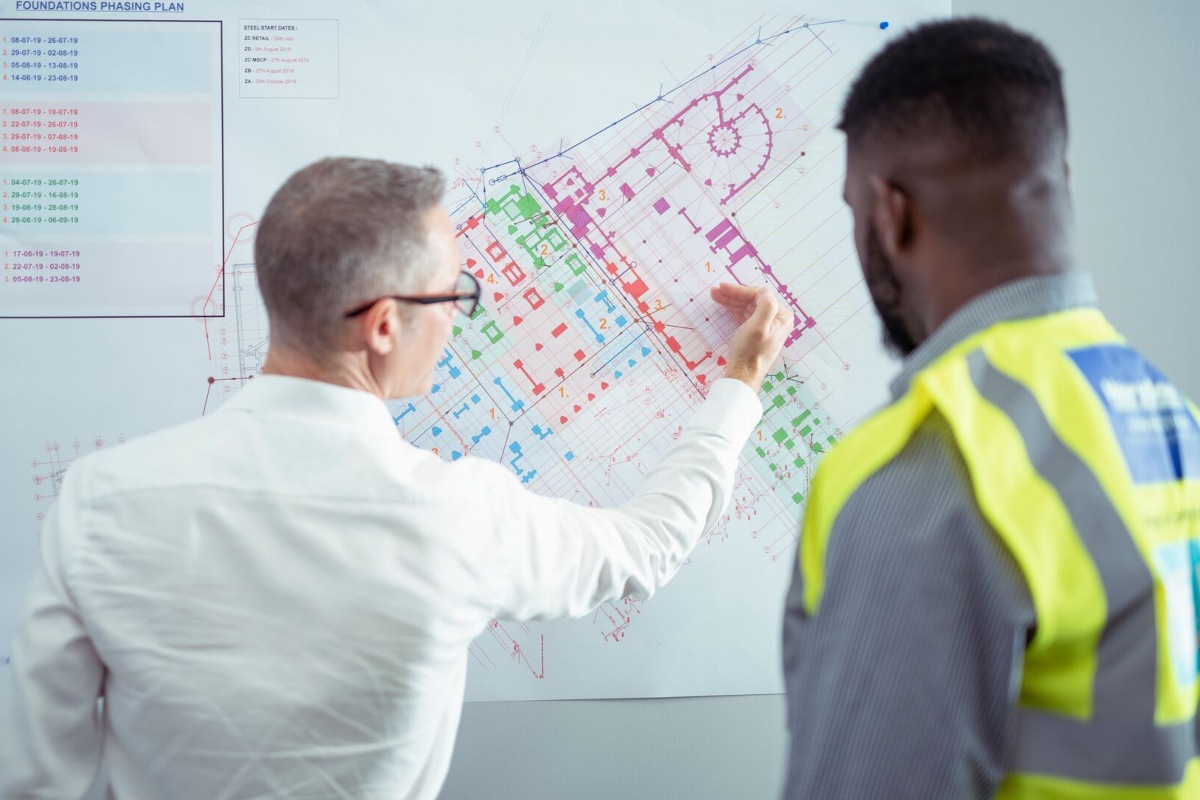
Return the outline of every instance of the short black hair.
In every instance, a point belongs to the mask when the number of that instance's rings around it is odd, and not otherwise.
[[[939,141],[961,149],[975,157],[988,160],[1040,157],[1048,145],[1066,142],[1067,122],[1060,67],[1045,46],[1034,37],[997,22],[979,18],[962,18],[921,25],[885,47],[866,67],[854,83],[845,102],[840,127],[852,145],[869,141]]]

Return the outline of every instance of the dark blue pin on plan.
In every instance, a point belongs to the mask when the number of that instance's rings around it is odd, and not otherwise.
[[[879,28],[882,30],[886,30],[889,26],[890,23],[887,21],[883,21],[879,23]]]

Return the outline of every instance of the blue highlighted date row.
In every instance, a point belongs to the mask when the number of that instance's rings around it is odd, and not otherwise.
[[[136,93],[207,94],[219,91],[220,25],[210,22],[162,23],[136,21],[120,22],[101,21],[50,23],[6,20],[5,25],[11,41],[26,38],[42,42],[21,49],[30,54],[12,63],[29,64],[30,72],[20,67],[14,68],[4,90],[14,95],[54,92],[121,94]],[[69,38],[69,58],[49,56],[51,48],[43,42]],[[55,64],[67,62],[76,65],[64,74]],[[64,47],[56,45],[53,50],[61,53]]]

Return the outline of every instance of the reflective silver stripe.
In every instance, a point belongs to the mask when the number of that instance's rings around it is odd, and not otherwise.
[[[1157,640],[1152,577],[1132,537],[1091,469],[1058,438],[1031,391],[994,368],[980,349],[967,356],[969,370],[978,393],[1008,416],[1022,437],[1031,463],[1040,476],[1056,490],[1098,571],[1106,597],[1108,614],[1098,647],[1092,719],[1085,721],[1042,711],[1022,709],[1017,722],[1015,772],[1041,774],[1104,784],[1173,785],[1182,781],[1188,760],[1197,756],[1195,720],[1168,726],[1155,726],[1157,663]]]

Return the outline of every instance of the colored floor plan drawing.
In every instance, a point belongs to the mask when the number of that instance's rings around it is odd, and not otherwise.
[[[815,72],[832,54],[801,20],[779,33],[740,49],[648,107],[552,157],[487,166],[459,181],[454,217],[463,262],[484,286],[483,303],[472,318],[457,325],[440,361],[432,396],[398,405],[393,416],[407,440],[454,460],[468,455],[504,462],[532,490],[602,507],[629,499],[643,474],[668,448],[725,364],[722,349],[733,327],[733,320],[708,298],[708,289],[721,281],[771,287],[794,314],[783,365],[763,386],[764,418],[744,452],[734,504],[708,541],[751,540],[765,562],[793,548],[813,466],[840,436],[840,425],[819,407],[823,393],[806,384],[813,374],[802,359],[822,345],[822,296],[808,297],[796,288],[795,257],[778,262],[755,214],[771,187],[803,176],[810,148],[828,148],[827,120],[814,120],[779,76]],[[516,653],[549,652],[550,666],[516,671],[540,680],[552,676],[557,639],[527,626],[507,626],[503,638],[493,629],[474,646],[479,667],[498,670],[500,644]],[[597,639],[618,644],[656,610],[654,605],[604,608],[591,619]],[[818,224],[799,209],[791,220],[798,226]]]
[[[0,396],[10,413],[0,427],[0,519],[6,558],[0,560],[0,642],[9,642],[39,557],[38,531],[72,462],[89,452],[212,413],[261,372],[271,341],[253,264],[256,223],[275,189],[297,169],[327,155],[356,155],[440,167],[462,262],[485,290],[475,315],[456,319],[427,396],[388,403],[399,435],[445,459],[484,458],[504,465],[532,492],[610,508],[630,499],[722,375],[734,321],[708,294],[720,282],[769,287],[793,315],[782,359],[762,387],[763,418],[741,453],[730,504],[670,584],[651,597],[627,596],[570,621],[492,622],[471,645],[466,695],[470,701],[779,693],[780,619],[813,470],[847,430],[883,400],[889,366],[857,260],[851,218],[841,197],[846,151],[837,124],[846,90],[869,54],[921,17],[949,11],[943,0],[898,0],[884,9],[872,0],[814,0],[823,13],[664,0],[627,8],[535,0],[516,14],[495,4],[320,4],[312,0],[264,4],[289,39],[271,43],[233,0],[212,0],[169,25],[147,13],[113,19],[21,18],[22,44],[77,50],[67,61],[29,58],[5,111],[25,150],[1,170],[24,204],[79,205],[68,213],[0,228],[14,276],[0,318],[11,345],[0,354]],[[188,135],[165,140],[150,109],[169,101]],[[257,49],[293,47],[296,65],[274,74]],[[118,47],[169,27],[171,48]],[[130,134],[119,142],[97,120],[117,120]],[[117,153],[101,165],[79,159]]]

